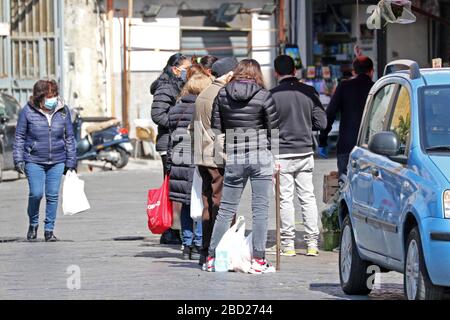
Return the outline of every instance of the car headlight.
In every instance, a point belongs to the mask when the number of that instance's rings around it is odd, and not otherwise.
[[[444,212],[445,218],[450,219],[450,190],[448,190],[444,192],[443,202],[444,206]]]

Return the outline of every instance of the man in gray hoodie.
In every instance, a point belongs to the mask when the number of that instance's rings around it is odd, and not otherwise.
[[[207,255],[215,220],[218,212],[222,196],[224,173],[225,156],[223,150],[223,142],[224,138],[223,134],[215,134],[211,128],[211,119],[213,103],[218,93],[229,81],[233,75],[233,71],[237,65],[237,60],[234,58],[224,58],[215,62],[212,67],[212,73],[216,78],[212,84],[207,88],[197,97],[193,121],[190,126],[191,136],[193,136],[194,152],[194,162],[198,167],[202,180],[203,214],[202,212],[203,248],[199,262],[202,266],[205,263]]]
[[[313,154],[313,130],[322,130],[327,127],[327,115],[314,88],[302,83],[295,77],[296,72],[293,58],[282,54],[274,60],[275,70],[280,84],[271,91],[279,116],[279,149],[278,162],[280,166],[281,204],[281,220],[282,256],[295,256],[295,211],[293,202],[295,190],[300,201],[306,234],[304,238],[307,244],[307,256],[318,256],[318,239],[319,235],[318,220],[318,210],[314,193],[313,178],[314,161]],[[269,250],[274,253],[275,248]]]

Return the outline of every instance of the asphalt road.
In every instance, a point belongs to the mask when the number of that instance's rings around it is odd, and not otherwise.
[[[27,181],[23,179],[0,183],[0,299],[205,299],[403,299],[402,276],[396,273],[381,274],[380,285],[369,297],[360,296],[350,297],[342,293],[339,283],[337,258],[338,254],[334,252],[323,252],[316,258],[306,257],[300,231],[297,236],[298,255],[292,258],[282,257],[281,272],[257,276],[237,273],[203,273],[195,262],[181,260],[179,246],[159,245],[159,236],[152,235],[147,229],[146,194],[148,189],[159,187],[162,181],[159,162],[137,162],[131,163],[124,171],[105,171],[83,172],[81,176],[86,182],[86,191],[92,207],[90,211],[73,216],[64,216],[59,209],[55,233],[62,241],[55,243],[46,243],[41,240],[35,243],[27,243],[25,239],[28,223],[26,214],[27,196]],[[317,160],[315,178],[316,193],[320,211],[326,206],[321,202],[323,174],[335,169],[335,160]],[[251,228],[250,194],[247,187],[238,211],[248,219],[247,229]],[[269,225],[269,245],[274,244],[275,232],[274,208],[272,204]],[[298,214],[298,230],[302,231],[301,220]],[[38,237],[43,238],[42,224]]]

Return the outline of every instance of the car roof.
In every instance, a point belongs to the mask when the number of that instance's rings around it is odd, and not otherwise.
[[[420,69],[422,76],[425,80],[427,85],[443,85],[447,84],[450,85],[450,68],[428,68],[426,69]]]
[[[407,70],[396,71],[385,76],[382,78],[396,77],[400,77],[411,83],[411,85],[416,87],[430,85],[450,85],[450,68],[421,68],[420,71],[421,77],[416,79],[411,79],[409,71]]]

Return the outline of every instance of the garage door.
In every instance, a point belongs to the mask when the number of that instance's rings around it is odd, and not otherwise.
[[[190,56],[195,55],[200,56],[209,55],[213,55],[220,58],[225,57],[234,56],[239,60],[246,58],[250,55],[249,40],[249,32],[243,31],[235,31],[197,30],[182,30],[181,45],[181,52]]]
[[[62,21],[57,16],[62,13],[62,2],[57,0],[0,0],[0,20],[7,24],[11,32],[6,36],[0,36],[0,50],[2,54],[0,61],[0,90],[10,92],[22,105],[26,102],[32,91],[33,84],[39,79],[47,77],[61,81],[60,36],[61,30],[60,25]]]

